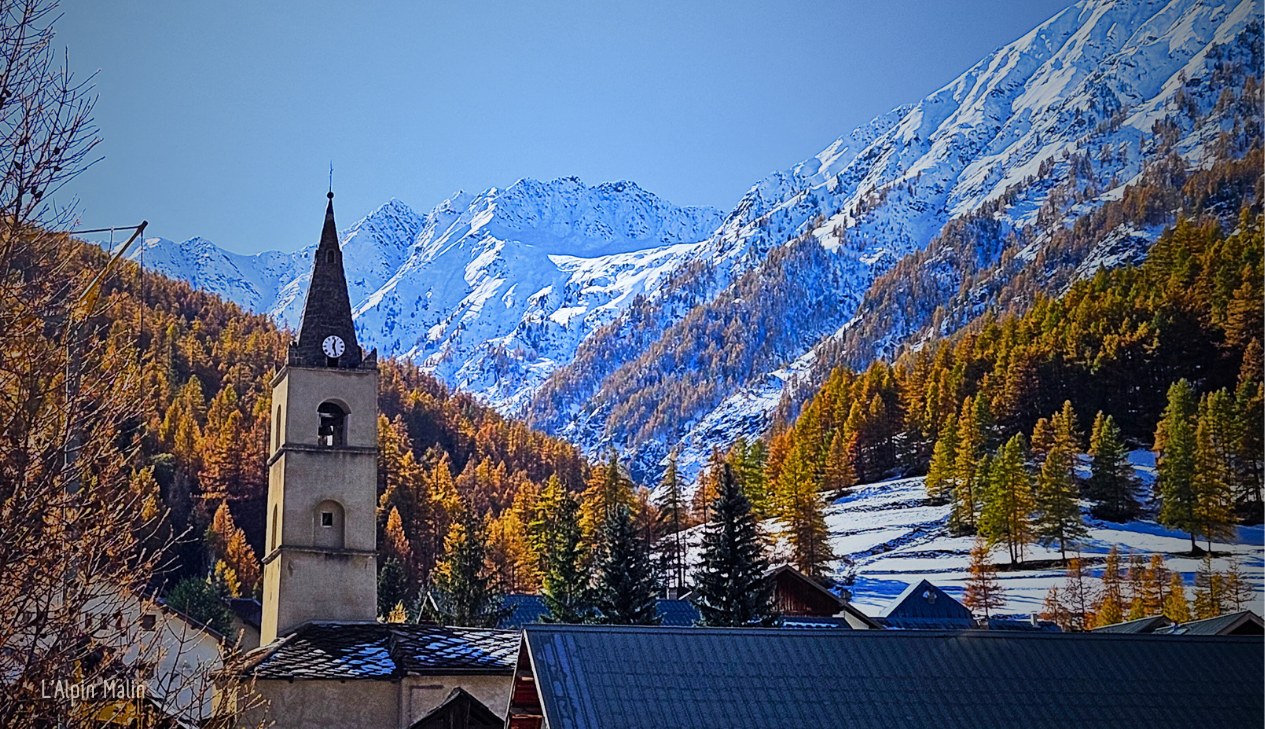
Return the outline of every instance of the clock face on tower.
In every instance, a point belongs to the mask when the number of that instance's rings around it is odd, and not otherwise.
[[[322,345],[322,349],[326,356],[331,358],[335,358],[339,357],[343,354],[345,347],[343,340],[338,335],[331,335],[324,339]]]

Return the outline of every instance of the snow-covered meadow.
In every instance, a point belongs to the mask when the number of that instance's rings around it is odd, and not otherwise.
[[[973,537],[954,537],[947,532],[948,506],[928,506],[923,477],[864,484],[827,506],[826,517],[835,553],[853,560],[856,577],[850,587],[853,603],[872,616],[882,611],[908,584],[925,578],[959,598],[967,578]],[[1118,548],[1127,566],[1128,555],[1189,555],[1190,543],[1187,533],[1169,531],[1151,519],[1119,524],[1091,519],[1086,504],[1085,517],[1090,535],[1078,545],[1090,575],[1097,579],[1103,568],[1103,559],[1113,545]],[[1049,587],[1063,583],[1063,569],[1043,565],[1060,558],[1057,548],[1028,545],[1024,561],[1043,564],[1042,568],[998,571],[1008,601],[1004,613],[1022,615],[1040,611]],[[1263,613],[1265,594],[1265,529],[1259,525],[1239,528],[1233,542],[1213,542],[1214,554],[1235,554],[1242,570],[1256,587],[1255,612]],[[1147,496],[1154,481],[1154,458],[1149,451],[1136,451],[1130,456]],[[1167,556],[1168,569],[1181,573],[1191,591],[1200,560],[1185,556]],[[1003,546],[994,550],[994,560],[1000,564],[1009,562]],[[1230,557],[1219,556],[1213,561],[1216,569],[1226,569]]]

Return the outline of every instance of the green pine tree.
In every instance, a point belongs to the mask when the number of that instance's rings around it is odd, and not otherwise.
[[[1193,390],[1186,380],[1182,378],[1168,389],[1168,403],[1155,435],[1155,448],[1157,455],[1157,489],[1161,504],[1158,518],[1162,526],[1189,533],[1193,553],[1198,551],[1195,539],[1200,526],[1198,515],[1198,495],[1195,476],[1197,443],[1194,423],[1197,407]]]
[[[1200,534],[1205,537],[1210,553],[1213,539],[1228,539],[1234,535],[1233,450],[1234,402],[1226,390],[1219,390],[1202,397],[1198,412],[1195,435],[1196,443],[1195,462],[1196,518]]]
[[[749,501],[739,487],[729,467],[724,465],[720,475],[719,494],[710,511],[711,519],[704,530],[701,564],[695,577],[695,603],[699,610],[703,626],[724,626],[769,625],[776,620],[772,601],[773,583],[768,574],[768,566],[763,539]]]
[[[165,599],[165,604],[226,636],[232,633],[232,614],[222,601],[210,581],[204,579],[189,577],[178,582]]]
[[[1140,485],[1128,460],[1121,433],[1112,416],[1103,414],[1100,410],[1096,417],[1090,443],[1091,475],[1087,484],[1087,496],[1095,502],[1090,512],[1095,518],[1119,523],[1134,520],[1142,513],[1138,497]]]
[[[407,579],[404,569],[396,558],[387,558],[379,569],[377,583],[378,617],[385,619],[396,605],[408,601]]]
[[[1079,506],[1079,488],[1075,472],[1075,467],[1079,443],[1075,415],[1069,402],[1065,402],[1061,411],[1052,418],[1053,442],[1043,464],[1038,478],[1035,503],[1036,517],[1034,524],[1036,536],[1043,545],[1057,544],[1063,561],[1067,561],[1067,548],[1088,534]]]
[[[588,568],[579,521],[579,504],[575,496],[565,489],[557,477],[551,477],[536,504],[533,520],[529,526],[529,544],[531,549],[540,556],[542,564],[542,596],[550,613],[542,620],[560,623],[586,623],[591,616],[591,578]]]
[[[486,562],[487,529],[467,506],[452,523],[444,543],[444,555],[434,568],[426,608],[432,619],[443,625],[469,627],[492,628],[504,617],[504,596]]]
[[[630,625],[657,625],[660,621],[656,600],[657,586],[644,543],[636,535],[630,508],[621,504],[611,510],[603,526],[605,547],[598,561],[598,575],[595,590],[595,606],[599,614],[598,621],[607,624]]]
[[[1234,444],[1236,457],[1236,500],[1241,517],[1245,523],[1260,523],[1265,514],[1265,499],[1263,493],[1265,466],[1261,456],[1265,453],[1265,387],[1250,375],[1241,378],[1235,396],[1236,423]],[[1252,343],[1259,352],[1260,344],[1253,338]]]

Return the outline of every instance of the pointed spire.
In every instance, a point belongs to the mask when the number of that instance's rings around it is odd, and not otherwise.
[[[314,254],[313,267],[297,341],[290,351],[289,364],[302,367],[321,367],[334,366],[344,369],[353,369],[361,366],[362,354],[356,339],[332,202],[334,196],[332,189],[328,194],[328,204],[319,244]],[[337,337],[341,342],[341,355],[330,358],[324,343],[331,337]]]

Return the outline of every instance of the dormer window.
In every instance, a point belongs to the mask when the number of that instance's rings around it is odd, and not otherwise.
[[[318,411],[319,420],[318,433],[318,444],[325,447],[346,446],[346,411],[336,403],[326,402],[319,406]]]
[[[332,263],[336,263],[336,253],[333,249],[327,252],[327,262]]]

